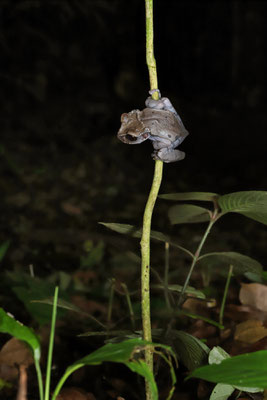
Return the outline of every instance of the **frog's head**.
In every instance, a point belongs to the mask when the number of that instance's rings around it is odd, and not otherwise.
[[[150,129],[146,128],[140,118],[140,110],[133,110],[132,112],[121,114],[121,126],[119,131],[117,135],[119,139],[123,142],[127,144],[137,144],[141,143],[146,140],[150,137]]]

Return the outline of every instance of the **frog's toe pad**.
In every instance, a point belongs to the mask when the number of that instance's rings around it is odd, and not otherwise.
[[[155,160],[160,160],[166,163],[169,163],[179,161],[185,158],[185,153],[179,150],[178,150],[163,148],[164,149],[157,150],[152,153],[152,158]]]

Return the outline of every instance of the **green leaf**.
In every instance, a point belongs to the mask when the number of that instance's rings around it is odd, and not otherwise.
[[[150,370],[148,366],[144,361],[140,360],[139,361],[135,361],[127,362],[124,363],[130,370],[144,377],[150,384],[152,395],[153,400],[157,400],[158,398],[158,391],[156,383],[153,374]]]
[[[133,353],[142,350],[145,346],[150,345],[164,348],[169,351],[171,351],[170,347],[156,343],[150,343],[139,338],[134,339],[130,339],[123,342],[117,343],[108,343],[87,356],[77,361],[73,365],[81,364],[88,365],[95,365],[100,364],[103,362],[124,362],[129,361]]]
[[[193,205],[187,204],[184,204],[180,205],[176,205],[170,208],[168,213],[171,224],[192,223],[196,223],[208,221],[210,220],[210,213],[208,209],[201,207]]]
[[[0,332],[7,333],[16,338],[25,342],[29,345],[33,352],[34,358],[35,360],[39,361],[41,353],[39,339],[31,329],[16,320],[10,315],[0,308]]]
[[[11,286],[13,291],[19,299],[23,302],[26,309],[39,324],[43,324],[50,323],[51,319],[51,306],[46,304],[33,303],[33,300],[43,300],[54,296],[54,290],[55,284],[46,280],[42,280],[35,277],[31,277],[30,275],[16,272],[16,273],[9,272],[7,275],[12,281]],[[58,318],[62,317],[66,313],[63,309],[59,309],[57,314]],[[65,301],[67,297],[66,292],[62,292],[62,296]],[[13,285],[15,281],[16,286]]]
[[[99,264],[102,261],[104,254],[105,247],[103,242],[101,241],[86,254],[86,256],[81,256],[80,263],[80,264],[82,268],[86,267],[87,268],[91,268],[95,265]]]
[[[205,299],[206,297],[204,293],[190,286],[187,286],[185,293],[193,296],[197,298]],[[180,293],[181,292],[183,287],[182,285],[172,284],[168,284],[167,288],[169,291],[178,292]],[[157,288],[165,290],[165,288],[164,284],[156,284],[151,287],[158,289]]]
[[[244,274],[247,272],[251,272],[261,276],[263,267],[258,261],[242,254],[235,252],[215,252],[213,253],[208,253],[200,257],[199,260],[201,266],[217,271],[222,272],[221,268],[227,268],[227,271],[224,270],[223,272],[228,272],[229,265],[233,265],[234,269],[234,273],[239,274]]]
[[[99,224],[103,225],[112,230],[118,233],[125,234],[127,234],[133,237],[140,238],[141,238],[142,233],[142,229],[139,229],[132,225],[128,224],[113,223],[109,223],[99,222]],[[151,234],[151,238],[157,240],[164,242],[170,242],[170,240],[169,236],[162,233],[158,231],[153,231],[152,229]]]
[[[206,362],[208,357],[209,349],[205,344],[195,337],[185,332],[181,331],[171,331],[171,335],[173,342],[173,346],[178,358],[190,371],[198,366],[202,365]]]
[[[223,360],[220,364],[215,364],[201,367],[192,372],[187,379],[194,377],[206,380],[211,382],[229,384],[235,386],[240,386],[248,388],[260,388],[264,389],[267,388],[267,350],[262,350],[252,353],[244,354]]]
[[[218,198],[218,203],[223,213],[234,212],[239,213],[247,217],[267,225],[267,191],[242,191],[223,195]]]
[[[93,316],[90,314],[84,311],[75,305],[69,302],[62,299],[59,299],[57,303],[57,309],[60,309],[60,308],[64,309],[77,313],[81,314],[87,317],[97,324],[101,326],[102,328],[106,329],[106,326],[99,321]],[[52,306],[53,304],[53,299],[51,296],[51,298],[39,300],[32,300],[33,305],[35,303],[46,304]],[[58,313],[59,310],[56,312]]]
[[[150,383],[152,391],[152,400],[158,400],[158,393],[153,374],[150,371],[148,367],[142,359],[136,359],[137,353],[143,354],[141,353],[148,344],[154,347],[159,347],[166,350],[171,354],[174,355],[170,347],[165,345],[147,342],[139,338],[135,338],[118,343],[108,343],[92,353],[75,362],[75,363],[68,367],[64,375],[55,390],[56,394],[69,375],[77,369],[85,365],[98,365],[104,362],[113,362],[124,363],[127,367],[145,377]],[[174,377],[173,368],[172,369],[172,377]]]
[[[118,233],[131,235],[132,237],[141,238],[142,232],[142,230],[137,228],[132,225],[126,224],[113,223],[109,223],[99,222],[99,224],[101,224],[114,231]],[[165,243],[166,242],[170,243],[174,247],[178,248],[189,255],[193,258],[194,256],[190,251],[175,243],[171,241],[169,236],[161,232],[152,230],[151,233],[151,239],[157,240]]]
[[[209,399],[210,400],[227,400],[231,395],[234,392],[235,388],[231,385],[224,384],[218,383],[214,388]]]
[[[2,243],[0,247],[0,262],[1,262],[5,255],[9,247],[10,243],[10,241],[6,241]]]
[[[215,201],[213,200],[219,196],[219,195],[215,193],[203,192],[185,192],[183,193],[175,193],[159,195],[158,197],[162,199],[177,201],[188,201],[192,200],[201,201]]]
[[[166,342],[171,345],[175,352],[179,361],[181,361],[189,370],[193,370],[193,369],[206,363],[208,358],[209,350],[208,346],[198,339],[190,334],[183,331],[177,330],[171,330],[168,334],[166,338]],[[162,339],[162,336],[164,333],[162,329],[152,329],[152,333],[153,339],[158,340]]]
[[[219,346],[214,346],[216,347],[213,347],[209,354],[209,358],[208,359],[209,364],[220,364],[223,360],[231,358],[229,354]],[[262,390],[260,389],[262,388],[250,388],[243,386],[238,386],[234,385],[233,387],[232,385],[233,390],[235,389],[246,392],[252,393],[256,393]],[[221,395],[223,392],[223,388],[221,388]],[[221,384],[222,386],[225,384]],[[227,393],[227,389],[226,387],[226,391]]]
[[[185,315],[191,318],[201,320],[206,322],[220,329],[224,329],[224,326],[217,322],[211,319],[204,316],[186,311],[186,309],[182,309],[184,310],[180,311],[180,314]]]

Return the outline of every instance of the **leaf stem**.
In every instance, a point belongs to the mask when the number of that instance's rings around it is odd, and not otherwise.
[[[188,285],[195,266],[200,256],[201,251],[206,240],[214,223],[215,223],[216,219],[211,219],[205,232],[201,240],[195,253],[188,273],[181,292],[179,298],[178,303],[178,307],[180,307],[183,301],[184,294],[186,290]]]
[[[43,387],[42,375],[39,361],[35,357],[34,359],[36,372],[37,374],[37,378],[39,390],[39,394],[40,400],[43,400],[44,396]]]
[[[127,285],[125,283],[121,283],[121,285],[124,291],[128,307],[130,316],[131,323],[132,325],[132,329],[135,330],[135,317],[133,309],[130,295],[128,289]]]
[[[51,374],[52,364],[52,360],[54,341],[55,331],[56,317],[57,311],[58,291],[58,286],[56,286],[54,294],[53,308],[52,312],[52,316],[50,334],[47,363],[46,375],[45,386],[45,395],[44,400],[49,400],[50,386]]]
[[[231,278],[233,270],[233,265],[230,265],[229,268],[226,282],[224,292],[222,301],[219,316],[219,322],[222,326],[223,324],[223,319],[224,311],[225,307],[226,299],[228,292]]]
[[[169,297],[168,281],[169,277],[169,243],[167,242],[165,242],[165,261],[164,280],[164,290],[166,305],[169,311],[171,309]]]
[[[52,396],[51,400],[56,400],[57,396],[59,393],[63,385],[70,375],[78,369],[84,366],[84,364],[76,364],[69,367],[68,367],[63,375],[60,379],[56,387]]]
[[[107,322],[107,326],[109,327],[111,323],[112,311],[113,307],[114,293],[115,280],[113,277],[111,280],[110,289],[109,298],[108,307]]]

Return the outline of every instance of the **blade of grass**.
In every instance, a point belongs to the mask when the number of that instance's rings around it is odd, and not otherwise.
[[[53,352],[54,340],[55,333],[56,317],[57,310],[58,292],[58,286],[56,286],[54,294],[54,298],[53,305],[52,313],[51,326],[49,344],[48,350],[47,367],[46,371],[45,390],[45,395],[44,400],[49,400],[50,388],[51,375],[52,361]]]
[[[219,322],[222,326],[223,324],[223,318],[225,306],[226,298],[228,293],[229,287],[230,282],[233,270],[233,265],[230,265],[229,269],[225,286],[223,297],[220,310],[219,317]]]

